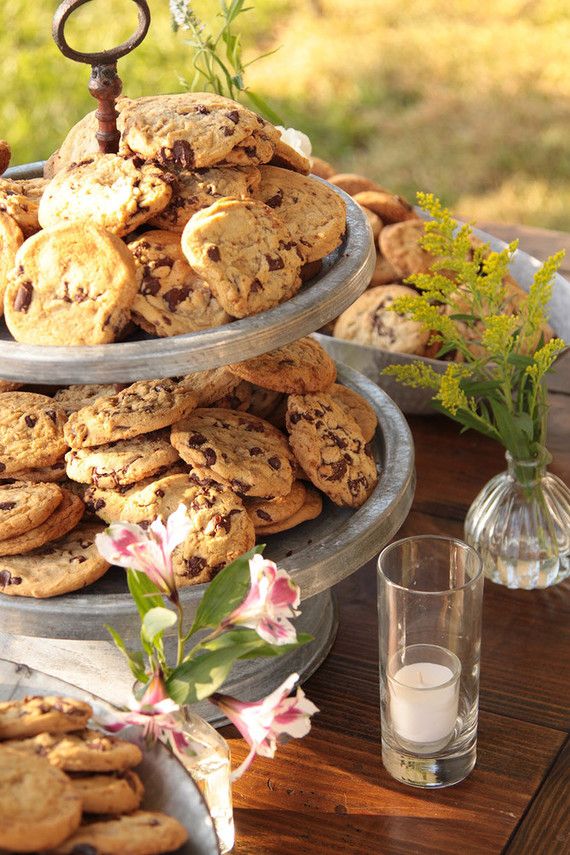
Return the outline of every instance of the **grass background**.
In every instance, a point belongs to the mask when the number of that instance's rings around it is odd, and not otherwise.
[[[255,8],[240,19],[247,57],[280,45],[278,52],[251,67],[247,76],[250,87],[267,98],[287,124],[302,128],[311,136],[315,153],[332,161],[341,170],[364,172],[390,188],[412,197],[417,189],[434,191],[461,216],[570,230],[570,62],[570,2],[564,0],[309,0],[250,0]],[[56,0],[5,0],[0,11],[0,67],[3,91],[0,107],[0,135],[11,141],[15,163],[48,157],[70,126],[95,104],[87,92],[88,69],[63,58],[51,39],[51,19],[57,5]],[[167,0],[149,0],[153,18],[150,35],[136,53],[119,62],[126,95],[181,91],[180,77],[190,76],[189,50],[181,33],[172,33]],[[126,0],[94,0],[75,13],[69,24],[69,41],[80,50],[98,50],[120,42],[136,27],[136,6]],[[192,7],[207,23],[215,22],[216,0],[197,0]]]

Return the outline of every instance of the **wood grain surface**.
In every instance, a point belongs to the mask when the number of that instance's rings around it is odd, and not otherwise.
[[[570,746],[568,740],[570,704],[570,580],[545,591],[512,591],[485,581],[477,767],[465,782],[446,789],[426,791],[400,785],[387,774],[381,762],[375,568],[371,561],[336,588],[341,623],[331,655],[305,685],[306,694],[321,709],[307,738],[280,746],[274,759],[257,758],[249,772],[233,787],[237,834],[236,855],[491,855],[563,855],[570,852]],[[462,536],[465,512],[486,481],[504,467],[504,453],[496,444],[472,432],[460,436],[458,427],[441,416],[409,418],[416,446],[417,488],[413,509],[397,537],[428,533]],[[552,394],[548,444],[553,455],[552,470],[570,484],[570,394],[570,379],[564,370],[559,391]],[[547,241],[535,230],[505,228],[500,236],[521,238],[521,248],[543,258],[561,245],[558,234]],[[225,728],[235,764],[243,759],[247,749],[233,728]],[[525,245],[525,232],[532,243]]]

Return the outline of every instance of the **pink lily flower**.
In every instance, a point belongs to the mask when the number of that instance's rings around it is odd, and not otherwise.
[[[110,563],[144,573],[165,595],[172,596],[176,594],[176,587],[171,556],[175,548],[185,540],[191,528],[191,523],[184,505],[180,504],[177,510],[169,516],[165,527],[159,516],[146,530],[135,524],[119,522],[111,524],[104,533],[97,534],[95,541],[100,554]]]
[[[274,563],[257,554],[249,561],[251,584],[249,592],[243,602],[223,620],[221,625],[224,629],[234,626],[242,626],[254,629],[262,639],[272,644],[280,645],[295,642],[297,638],[296,630],[287,618],[299,616],[300,612],[297,608],[300,602],[300,588],[290,577],[285,570],[279,570]]]
[[[299,686],[295,695],[288,696],[300,676],[294,672],[276,690],[265,699],[251,703],[241,702],[227,695],[213,694],[210,698],[222,711],[238,729],[250,746],[250,753],[232,775],[232,780],[237,780],[250,766],[256,754],[268,757],[274,757],[278,741],[286,741],[282,738],[285,734],[291,737],[301,738],[309,732],[311,727],[310,716],[319,710],[306,696]]]

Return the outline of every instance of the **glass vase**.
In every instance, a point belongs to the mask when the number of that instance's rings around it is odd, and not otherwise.
[[[511,588],[530,589],[545,588],[560,582],[570,575],[570,490],[558,477],[546,471],[551,458],[548,452],[538,459],[528,460],[515,459],[508,451],[506,455],[508,469],[490,480],[476,498],[469,509],[465,523],[465,540],[479,552],[483,563],[484,574],[493,581]]]
[[[231,777],[231,757],[228,743],[212,726],[188,707],[183,707],[175,714],[181,722],[183,731],[189,743],[186,749],[174,752],[201,791],[212,817],[219,842],[222,855],[231,851],[234,845],[235,837],[232,802]]]

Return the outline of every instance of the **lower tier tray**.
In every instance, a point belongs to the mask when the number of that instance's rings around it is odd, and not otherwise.
[[[357,510],[337,507],[327,500],[320,516],[293,529],[267,538],[266,555],[291,574],[301,589],[302,600],[307,600],[327,590],[352,573],[377,553],[396,533],[407,516],[413,497],[415,482],[413,440],[404,416],[390,398],[370,380],[346,366],[338,365],[338,380],[368,399],[376,411],[379,426],[372,444],[380,475],[376,488],[364,505]],[[131,643],[137,640],[138,632],[135,606],[127,589],[124,570],[112,568],[101,580],[85,589],[58,597],[38,599],[0,595],[0,631],[5,634],[46,639],[69,639],[85,641],[108,641],[109,636],[104,624],[110,624]],[[205,584],[182,588],[180,594],[188,621],[193,616],[205,589]]]

